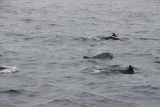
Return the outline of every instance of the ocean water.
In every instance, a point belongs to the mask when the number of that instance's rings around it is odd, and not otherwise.
[[[160,19],[160,0],[76,0],[0,0],[0,56],[1,66],[6,66],[12,68],[18,69],[19,72],[5,71],[0,71],[0,107],[159,107],[160,103]],[[132,65],[136,74],[132,75],[108,72],[107,69],[127,69],[128,65]],[[83,56],[92,56],[105,52],[109,52],[113,54],[113,59],[83,59]],[[114,31],[120,39],[119,41],[108,40],[108,41],[99,39],[98,37],[111,36]]]

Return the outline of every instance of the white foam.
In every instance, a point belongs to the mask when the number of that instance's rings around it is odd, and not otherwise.
[[[100,73],[102,71],[98,70],[94,70],[94,73]]]

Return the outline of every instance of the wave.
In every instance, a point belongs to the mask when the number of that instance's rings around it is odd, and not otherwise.
[[[154,41],[160,40],[160,38],[139,38],[142,40],[156,40]]]
[[[55,106],[56,105],[60,107],[65,106],[73,106],[77,107],[78,106],[79,107],[79,104],[70,100],[71,99],[56,99],[48,103],[50,106]]]

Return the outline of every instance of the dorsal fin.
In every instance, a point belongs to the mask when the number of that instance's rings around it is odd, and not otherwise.
[[[129,67],[128,72],[129,70],[131,74],[134,74],[134,71],[132,66],[130,64]]]
[[[117,36],[114,32],[112,35],[113,37],[117,37]]]

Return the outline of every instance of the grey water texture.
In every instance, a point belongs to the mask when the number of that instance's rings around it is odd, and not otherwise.
[[[0,0],[0,66],[18,68],[18,72],[11,72],[4,71],[0,73],[0,107],[159,107],[160,103],[160,20],[160,0]],[[113,58],[101,59],[83,59],[83,56],[94,56],[101,53],[109,53],[113,54]],[[123,74],[116,72],[110,72],[110,69],[128,69],[128,65],[132,65],[135,73],[133,74]],[[99,37],[104,37],[111,36],[114,32],[121,40],[103,40]]]

